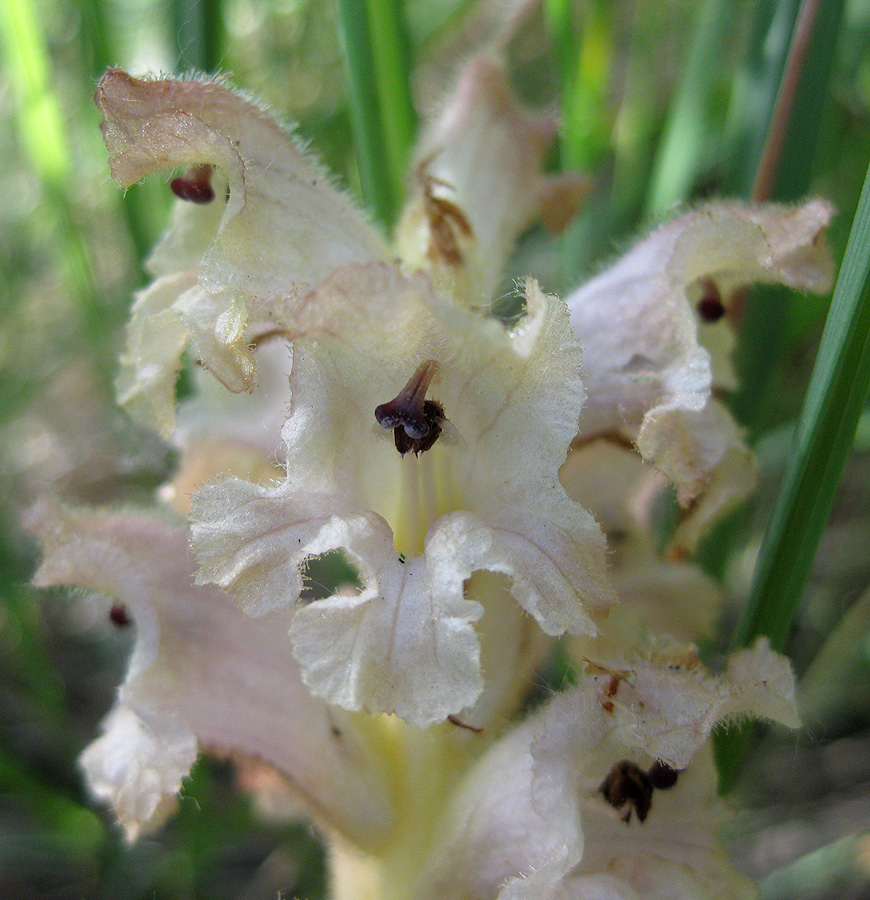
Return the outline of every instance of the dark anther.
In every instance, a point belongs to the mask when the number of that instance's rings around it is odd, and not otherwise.
[[[676,784],[679,774],[679,770],[673,768],[660,760],[655,760],[648,771],[648,777],[653,787],[660,790],[665,790],[671,788]]]
[[[628,806],[622,818],[626,823],[630,821],[632,810],[636,812],[638,820],[643,823],[651,809],[653,786],[648,775],[635,763],[629,760],[622,760],[614,765],[598,789],[610,805],[616,809]]]
[[[123,603],[117,601],[112,604],[109,613],[109,619],[116,627],[124,627],[129,625],[132,621],[126,607]]]
[[[215,196],[211,181],[213,166],[209,164],[194,166],[187,174],[177,177],[171,181],[170,186],[173,193],[181,199],[198,204],[207,204],[212,202]]]
[[[701,281],[702,295],[696,305],[699,316],[706,323],[714,323],[720,320],[726,313],[718,287],[712,278],[706,278]]]
[[[437,370],[437,363],[430,360],[421,364],[397,397],[376,407],[374,416],[381,427],[393,430],[396,449],[402,455],[411,452],[418,454],[432,448],[442,431],[441,424],[444,420],[443,408],[438,402],[426,399],[426,393]]]

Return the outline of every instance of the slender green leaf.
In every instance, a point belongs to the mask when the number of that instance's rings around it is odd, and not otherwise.
[[[710,123],[709,107],[717,79],[721,73],[722,47],[733,16],[733,4],[725,0],[706,0],[699,14],[689,54],[677,94],[671,106],[650,181],[645,212],[646,216],[659,216],[675,203],[688,199],[704,155],[705,143],[709,137]]]
[[[60,99],[55,90],[51,64],[40,22],[39,9],[29,0],[5,0],[0,5],[0,32],[6,76],[16,93],[18,103],[16,121],[20,141],[33,169],[40,178],[45,195],[47,210],[54,219],[60,239],[58,243],[59,256],[73,293],[78,301],[83,328],[93,339],[95,357],[107,367],[108,361],[100,358],[101,343],[95,338],[102,333],[104,310],[96,289],[89,250],[79,227],[70,192],[72,172]]]
[[[747,197],[751,194],[781,84],[800,0],[764,0],[758,3],[752,38],[743,66],[736,76],[730,113],[732,138],[731,160],[724,179],[725,193]]]
[[[759,635],[767,636],[775,649],[783,648],[814,557],[870,386],[870,182],[868,170],[825,328],[782,485],[760,551],[751,591],[733,639],[736,646],[749,646]],[[728,735],[720,747],[721,774],[726,783],[732,776],[746,739],[740,731]]]
[[[349,101],[364,199],[381,222],[388,226],[393,223],[402,203],[407,166],[416,126],[416,119],[410,91],[409,45],[398,0],[368,0],[364,3],[357,0],[338,0],[338,11],[347,64]]]
[[[210,73],[217,71],[220,66],[224,43],[223,17],[220,0],[172,0],[170,5],[173,34],[176,52],[177,67],[180,71],[192,69]]]

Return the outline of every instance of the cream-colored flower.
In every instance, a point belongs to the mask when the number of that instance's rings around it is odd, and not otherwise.
[[[74,584],[100,593],[119,603],[136,629],[135,649],[115,706],[103,725],[104,734],[87,749],[81,761],[94,794],[110,803],[130,838],[156,827],[174,809],[174,799],[200,750],[247,755],[271,764],[288,778],[302,808],[326,826],[369,848],[375,845],[393,825],[394,805],[389,765],[382,748],[353,716],[313,698],[303,683],[286,635],[292,614],[285,610],[255,619],[244,615],[221,590],[194,585],[196,565],[188,547],[186,531],[180,524],[132,513],[77,512],[45,500],[30,512],[27,525],[43,541],[44,559],[33,581],[40,586]]]
[[[526,281],[524,315],[510,329],[485,312],[519,230],[535,217],[558,218],[580,195],[577,179],[549,181],[538,171],[552,125],[519,109],[492,62],[471,64],[418,153],[412,197],[395,240],[398,262],[389,245],[262,109],[216,82],[142,81],[112,70],[97,91],[113,176],[125,187],[155,169],[185,167],[171,187],[180,198],[169,230],[149,263],[156,280],[137,299],[118,382],[121,402],[181,448],[183,467],[162,495],[175,509],[163,518],[125,512],[75,512],[47,501],[32,512],[30,526],[46,546],[37,584],[78,584],[125,603],[137,627],[136,648],[115,708],[83,760],[91,787],[112,804],[130,835],[161,822],[201,748],[253,757],[278,769],[330,837],[338,897],[488,898],[661,896],[666,882],[680,898],[721,883],[739,897],[744,885],[723,860],[712,832],[721,815],[704,746],[716,722],[750,713],[793,723],[793,685],[787,664],[762,646],[734,657],[726,675],[714,679],[699,667],[692,648],[639,650],[601,643],[579,685],[518,726],[509,726],[532,684],[550,635],[595,635],[615,596],[606,572],[604,535],[572,493],[580,480],[559,474],[572,441],[588,444],[573,459],[608,478],[612,457],[582,457],[592,436],[617,433],[677,484],[697,530],[743,489],[751,468],[732,419],[712,396],[715,368],[700,343],[694,296],[712,277],[721,292],[752,277],[815,287],[825,279],[825,252],[816,245],[830,211],[819,203],[791,213],[713,206],[663,227],[565,304]],[[173,388],[185,348],[216,379],[176,414]],[[310,567],[339,556],[355,570],[350,584],[305,591]],[[641,799],[601,785],[623,760]],[[656,763],[682,771],[675,786],[651,785]],[[634,549],[651,563],[652,547],[637,529]],[[627,603],[650,589],[619,584]],[[696,839],[674,838],[690,824]]]
[[[584,377],[589,399],[581,418],[580,440],[611,434],[635,443],[642,456],[677,486],[679,500],[688,511],[675,536],[675,543],[691,552],[711,525],[745,497],[755,484],[755,463],[732,416],[716,397],[713,390],[733,388],[735,381],[728,356],[734,339],[726,314],[736,289],[755,282],[781,283],[799,290],[828,291],[834,267],[823,234],[834,212],[827,202],[816,199],[796,208],[778,206],[748,207],[733,203],[715,202],[659,227],[610,267],[566,298],[574,326],[584,348]]]
[[[455,789],[437,825],[432,846],[423,852],[411,893],[417,900],[488,898],[503,900],[621,900],[651,897],[683,900],[754,896],[752,886],[727,860],[716,833],[728,810],[718,796],[709,738],[714,726],[738,717],[757,716],[796,726],[793,677],[787,661],[761,644],[732,656],[724,676],[712,676],[700,666],[693,647],[660,647],[622,659],[620,669],[584,672],[577,687],[554,697],[546,708],[505,735],[471,766]],[[343,897],[372,896],[348,890]]]
[[[470,576],[484,570],[505,576],[519,605],[509,619],[531,613],[547,634],[590,633],[613,596],[604,574],[604,540],[590,515],[567,497],[556,476],[576,429],[583,398],[580,355],[562,303],[526,283],[526,314],[511,330],[473,308],[489,295],[519,230],[535,215],[576,197],[574,181],[547,182],[538,172],[553,126],[520,112],[496,66],[477,60],[461,78],[456,94],[428,136],[417,171],[419,190],[396,240],[408,257],[400,270],[377,234],[260,109],[218,84],[138,81],[116,71],[105,76],[97,96],[114,176],[125,185],[153,169],[183,164],[195,167],[173,184],[183,201],[151,264],[159,279],[137,301],[122,376],[122,398],[168,432],[173,427],[171,390],[183,347],[189,342],[200,361],[232,391],[252,387],[259,354],[249,348],[275,336],[293,344],[285,365],[292,396],[283,435],[286,475],[279,485],[264,484],[262,466],[251,481],[229,478],[204,488],[193,498],[192,541],[201,565],[199,579],[220,584],[252,615],[291,610],[290,638],[305,681],[314,693],[347,709],[393,712],[421,726],[473,707],[482,690],[480,643],[474,624],[483,615],[488,592],[477,594]],[[358,572],[360,586],[300,604],[305,570],[311,558],[340,551]],[[202,459],[188,444],[184,480],[173,487],[176,499],[203,470]],[[209,448],[209,457],[225,462],[228,456]]]
[[[380,263],[346,268],[319,286],[297,309],[293,376],[294,406],[284,429],[288,477],[273,488],[231,479],[203,488],[194,499],[192,540],[201,563],[201,576],[231,590],[251,614],[297,606],[305,560],[340,549],[360,572],[361,590],[319,599],[296,610],[290,632],[305,679],[314,692],[346,708],[393,712],[418,725],[430,724],[473,704],[482,688],[475,623],[484,609],[465,583],[474,571],[487,570],[508,576],[514,596],[548,634],[595,633],[594,616],[610,604],[610,589],[603,574],[603,539],[591,517],[559,486],[556,473],[575,430],[583,394],[578,374],[580,357],[563,308],[529,282],[526,292],[527,314],[512,331],[435,293],[424,276],[407,277]],[[410,431],[436,427],[444,433],[424,450]],[[397,397],[391,419],[375,415]],[[438,420],[427,425],[428,408]]]

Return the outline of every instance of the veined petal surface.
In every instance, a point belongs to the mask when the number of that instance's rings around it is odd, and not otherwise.
[[[140,514],[77,512],[45,500],[31,511],[28,526],[44,542],[44,559],[34,582],[40,586],[72,584],[98,591],[123,603],[136,627],[136,644],[116,707],[105,722],[105,734],[86,750],[82,762],[95,793],[111,803],[129,835],[160,824],[200,748],[254,757],[274,766],[288,778],[304,807],[318,820],[366,847],[378,842],[392,825],[393,803],[388,765],[351,716],[312,697],[302,680],[286,634],[292,618],[285,610],[258,618],[247,617],[219,589],[194,585],[195,568],[184,529]]]
[[[203,565],[201,576],[233,591],[245,607],[254,612],[295,606],[301,585],[300,567],[309,556],[340,550],[356,567],[363,587],[357,595],[319,598],[297,612],[291,632],[306,681],[317,694],[348,708],[395,712],[421,726],[471,705],[480,691],[479,650],[472,624],[483,613],[472,595],[464,598],[464,582],[478,569],[502,573],[510,579],[512,593],[548,633],[595,632],[594,620],[613,599],[604,571],[604,540],[592,517],[568,498],[557,479],[583,400],[578,349],[562,305],[529,282],[526,289],[528,313],[513,330],[436,294],[423,274],[407,277],[383,263],[342,268],[301,302],[296,313],[291,414],[284,428],[288,478],[276,488],[229,480],[204,489],[194,498],[192,540]],[[429,396],[443,410],[443,434],[429,450],[400,454],[390,430],[377,427],[373,410],[398,395],[422,365],[430,377]]]

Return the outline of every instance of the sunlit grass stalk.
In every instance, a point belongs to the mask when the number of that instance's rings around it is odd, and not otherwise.
[[[870,175],[868,170],[817,357],[787,465],[784,479],[760,550],[750,594],[733,639],[734,646],[749,646],[760,634],[768,637],[775,648],[783,648],[821,537],[870,386]],[[720,744],[719,753],[722,778],[727,782],[733,774],[746,738],[738,731]]]
[[[710,137],[710,110],[711,98],[722,69],[722,49],[733,14],[733,4],[725,0],[706,0],[698,17],[687,61],[676,96],[671,104],[651,176],[645,208],[646,217],[659,216],[676,203],[688,199],[703,160],[707,142]]]
[[[399,0],[338,0],[339,23],[344,42],[348,79],[348,91],[363,197],[381,223],[389,227],[394,221],[403,201],[408,162],[416,130],[416,116],[411,96],[409,43]]]
[[[548,0],[545,6],[548,28],[555,47],[561,71],[562,92],[561,107],[561,165],[564,170],[589,167],[598,162],[609,144],[611,121],[603,112],[606,107],[605,98],[614,55],[612,21],[614,12],[610,4],[597,0],[587,5],[581,17],[574,3],[564,0]]]
[[[0,5],[0,32],[6,76],[17,96],[18,106],[16,121],[21,144],[43,187],[47,207],[57,226],[59,239],[59,257],[72,291],[77,300],[83,329],[92,341],[95,358],[107,366],[108,360],[102,358],[103,308],[95,285],[90,255],[74,213],[74,204],[69,192],[73,177],[60,101],[54,89],[51,64],[40,23],[40,15],[36,5],[28,0],[5,0]]]

